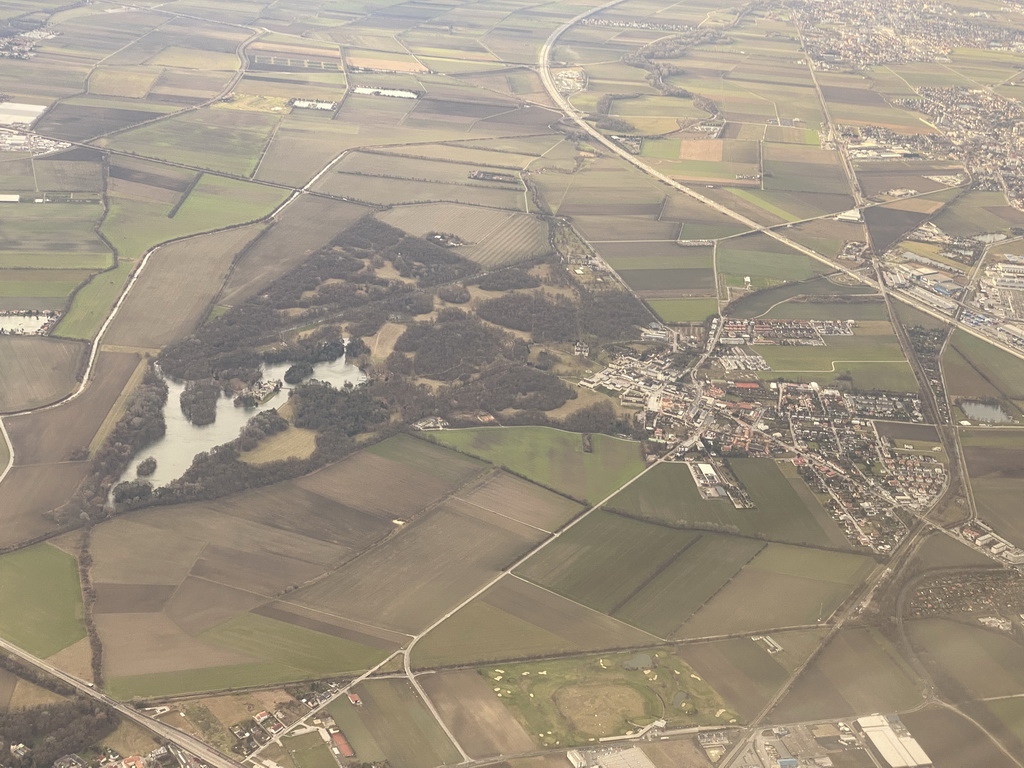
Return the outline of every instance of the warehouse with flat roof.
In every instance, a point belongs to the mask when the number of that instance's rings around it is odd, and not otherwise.
[[[933,763],[918,743],[906,730],[897,718],[888,718],[878,714],[858,719],[855,724],[863,734],[872,752],[889,768],[933,768]]]

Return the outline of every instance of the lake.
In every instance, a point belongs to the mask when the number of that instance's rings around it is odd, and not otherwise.
[[[1012,423],[1012,418],[999,405],[974,401],[961,401],[960,407],[968,418],[974,420],[989,423]]]

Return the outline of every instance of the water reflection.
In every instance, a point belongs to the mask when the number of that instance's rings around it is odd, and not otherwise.
[[[960,407],[968,418],[974,420],[989,423],[1012,423],[1012,418],[998,404],[994,404],[974,401],[961,401]]]
[[[151,455],[157,462],[157,470],[147,478],[155,488],[163,486],[182,476],[191,464],[195,455],[236,439],[241,429],[254,414],[284,405],[292,389],[287,385],[256,408],[247,409],[234,406],[232,396],[221,396],[217,402],[215,423],[197,427],[186,420],[180,408],[179,398],[185,384],[166,379],[169,391],[164,413],[167,431],[163,438],[142,450],[134,459],[119,481],[136,479],[138,463]],[[328,382],[339,388],[347,382],[359,385],[366,377],[356,366],[347,363],[343,357],[334,361],[315,364],[312,378]],[[264,380],[282,379],[291,363],[264,366]]]

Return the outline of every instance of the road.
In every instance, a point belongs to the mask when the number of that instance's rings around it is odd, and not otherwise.
[[[568,30],[583,19],[620,4],[625,0],[614,0],[603,5],[584,11],[555,29],[547,38],[538,55],[537,69],[549,96],[563,113],[596,142],[647,175],[747,227],[750,231],[764,234],[792,249],[847,275],[858,282],[873,287],[884,295],[891,295],[925,313],[959,328],[1017,357],[1024,359],[1024,351],[981,332],[975,327],[940,312],[929,305],[900,291],[896,291],[850,267],[836,263],[815,250],[794,241],[772,227],[761,225],[736,211],[659,172],[605,136],[584,119],[582,115],[558,89],[551,73],[551,52],[560,37]]]
[[[161,738],[189,752],[215,768],[240,768],[238,762],[201,741],[162,722],[151,718],[122,703],[111,698],[96,689],[90,684],[64,672],[45,661],[26,652],[6,640],[0,639],[0,649],[27,664],[41,670],[75,688],[80,694],[99,702],[114,710],[123,717],[134,722]]]

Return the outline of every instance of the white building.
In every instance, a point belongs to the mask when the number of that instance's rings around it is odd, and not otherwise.
[[[878,714],[858,719],[856,723],[867,739],[875,755],[881,759],[882,763],[890,768],[932,768],[933,763],[914,738],[907,733],[897,733],[887,717]]]

